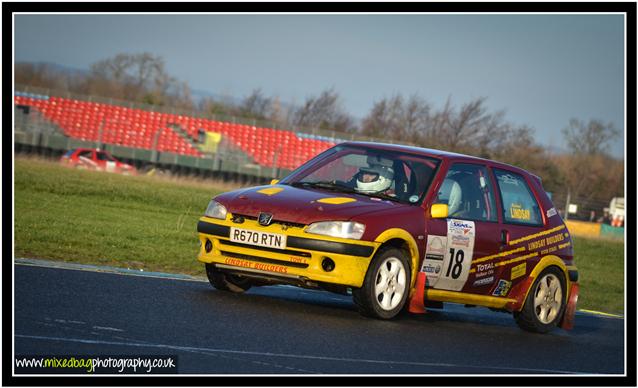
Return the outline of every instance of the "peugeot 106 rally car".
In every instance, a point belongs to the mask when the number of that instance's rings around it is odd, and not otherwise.
[[[275,179],[271,185],[237,190],[219,195],[211,200],[198,225],[200,248],[198,259],[204,263],[209,280],[215,288],[240,293],[253,286],[283,283],[344,293],[351,292],[355,303],[364,315],[385,319],[392,318],[405,308],[414,313],[425,312],[424,306],[441,307],[444,301],[511,312],[520,328],[544,333],[556,326],[572,328],[578,293],[578,273],[574,263],[571,237],[563,221],[542,187],[540,178],[516,167],[470,156],[414,147],[348,141],[329,149],[307,162],[278,183]]]

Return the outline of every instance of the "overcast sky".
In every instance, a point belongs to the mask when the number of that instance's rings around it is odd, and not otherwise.
[[[526,124],[535,129],[537,140],[542,144],[561,147],[564,143],[560,130],[574,117],[582,120],[597,119],[612,123],[624,133],[624,15],[600,15],[15,15],[15,61],[49,62],[87,70],[92,63],[119,53],[149,52],[164,57],[169,73],[195,89],[242,98],[258,87],[268,96],[278,95],[283,102],[299,104],[307,97],[332,86],[341,96],[345,110],[357,118],[363,118],[377,100],[400,93],[405,96],[416,93],[437,107],[441,107],[449,96],[457,105],[484,95],[490,111],[505,110],[507,120],[515,124]],[[615,156],[622,157],[624,140],[619,138],[610,147]]]

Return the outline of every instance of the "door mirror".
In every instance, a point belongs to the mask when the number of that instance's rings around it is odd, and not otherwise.
[[[270,183],[272,185],[274,185],[278,183],[279,181],[279,179],[272,179]]]
[[[434,218],[447,218],[448,216],[448,205],[446,204],[433,204],[431,207],[431,217]]]

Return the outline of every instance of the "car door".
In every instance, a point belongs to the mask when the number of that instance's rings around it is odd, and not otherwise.
[[[503,222],[502,229],[507,248],[502,252],[508,254],[497,264],[501,269],[500,283],[505,284],[507,288],[515,286],[518,282],[526,278],[533,268],[534,262],[538,261],[540,255],[553,249],[557,250],[556,246],[548,247],[551,242],[562,240],[563,236],[559,227],[556,234],[547,236],[543,211],[536,197],[531,188],[527,177],[517,172],[504,168],[493,168],[501,206],[500,210]],[[492,293],[496,296],[505,296],[506,291],[500,293],[496,290]]]
[[[426,274],[427,287],[445,290],[487,293],[496,278],[494,269],[485,267],[479,272],[472,264],[473,260],[498,253],[501,249],[500,230],[494,192],[494,186],[488,168],[483,163],[457,162],[451,164],[438,190],[434,203],[443,203],[448,205],[448,217],[444,219],[429,219],[428,226],[425,257],[422,268]]]

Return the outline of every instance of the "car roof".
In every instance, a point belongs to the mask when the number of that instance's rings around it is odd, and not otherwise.
[[[363,146],[381,150],[401,152],[433,157],[445,160],[457,161],[480,162],[488,164],[494,167],[504,167],[504,168],[531,175],[540,180],[540,177],[519,167],[489,159],[463,154],[453,152],[407,145],[383,143],[358,141],[347,141],[339,144],[343,145]]]
[[[73,152],[78,151],[91,151],[102,152],[106,153],[108,151],[97,149],[97,148],[80,147],[71,149]]]

